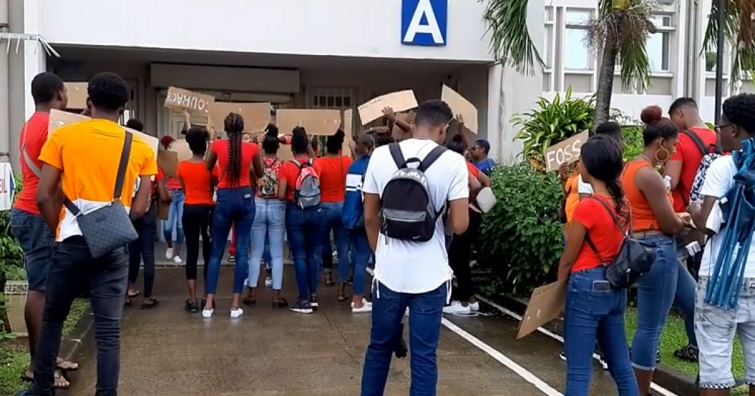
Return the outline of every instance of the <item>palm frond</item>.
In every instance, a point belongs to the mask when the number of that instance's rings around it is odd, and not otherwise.
[[[527,25],[527,12],[528,0],[477,0],[486,2],[486,7],[483,18],[487,26],[487,31],[490,35],[491,49],[496,60],[504,62],[513,67],[520,73],[530,75],[534,74],[536,64],[542,70],[545,65],[529,33]]]
[[[708,52],[717,51],[719,29],[723,28],[725,42],[731,46],[732,50],[731,81],[741,80],[743,72],[749,72],[755,78],[755,0],[726,0],[724,11],[724,25],[720,27],[718,22],[719,0],[713,0],[711,6],[710,17],[707,25],[703,43],[703,51]],[[723,65],[715,65],[720,68]]]

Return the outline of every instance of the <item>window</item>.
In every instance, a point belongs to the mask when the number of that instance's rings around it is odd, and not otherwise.
[[[591,17],[591,11],[583,11],[567,10],[565,14],[565,23],[566,27],[564,35],[563,48],[564,67],[568,70],[593,70],[593,58],[587,40],[587,24]]]
[[[344,109],[351,108],[353,104],[352,89],[350,88],[324,88],[316,87],[312,89],[311,102],[311,107],[314,108],[337,109]]]
[[[651,21],[656,28],[656,33],[649,36],[647,41],[646,46],[651,72],[667,72],[671,70],[670,60],[671,44],[671,35],[675,28],[671,25],[672,17],[667,15],[660,15],[652,18]]]
[[[546,24],[544,30],[544,42],[542,52],[542,57],[545,64],[547,70],[553,67],[553,63],[552,59],[554,50],[553,49],[552,40],[553,25]]]

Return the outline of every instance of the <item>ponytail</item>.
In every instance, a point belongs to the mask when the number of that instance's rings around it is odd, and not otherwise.
[[[628,208],[624,214],[626,204],[624,200],[625,197],[624,192],[619,179],[614,179],[605,183],[606,187],[607,188],[615,203],[615,210],[617,217],[622,218],[628,223],[630,218],[630,214]]]
[[[229,185],[238,185],[238,182],[241,176],[241,157],[242,135],[244,127],[244,122],[242,116],[236,113],[229,113],[224,122],[224,128],[229,138],[228,153],[228,157],[229,159],[225,171],[225,177],[227,178]]]

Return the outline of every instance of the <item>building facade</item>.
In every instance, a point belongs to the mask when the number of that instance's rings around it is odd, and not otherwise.
[[[147,131],[156,135],[177,134],[184,117],[163,107],[167,87],[173,85],[214,95],[219,101],[270,102],[279,107],[350,109],[376,96],[401,89],[413,89],[419,101],[439,97],[442,84],[451,86],[478,107],[480,136],[491,140],[492,155],[502,161],[514,161],[521,147],[513,138],[515,131],[509,121],[512,115],[528,110],[539,96],[552,96],[571,86],[576,95],[591,95],[596,88],[598,57],[586,48],[584,22],[594,15],[597,0],[574,0],[530,1],[528,28],[546,62],[545,71],[523,76],[493,61],[482,17],[485,4],[474,0],[280,0],[274,1],[122,0],[0,0],[0,162],[9,156],[13,165],[18,165],[18,133],[23,122],[35,110],[29,89],[32,78],[41,71],[53,71],[69,82],[82,82],[103,71],[114,71],[127,79],[132,91],[125,118],[136,117],[144,121]],[[705,120],[712,121],[715,61],[712,65],[699,50],[711,0],[696,2],[663,0],[655,20],[659,31],[647,42],[653,73],[648,89],[623,91],[617,77],[612,106],[637,119],[643,106],[654,103],[666,108],[676,96],[690,96],[699,100]],[[753,91],[751,81],[730,89]]]

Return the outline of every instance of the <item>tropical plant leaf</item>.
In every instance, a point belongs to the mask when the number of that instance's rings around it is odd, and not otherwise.
[[[490,36],[490,46],[496,60],[504,62],[515,68],[519,73],[533,75],[536,65],[541,71],[545,65],[529,33],[527,25],[527,12],[528,0],[478,0],[480,2],[485,1],[486,7],[483,18],[487,26],[487,32]]]

